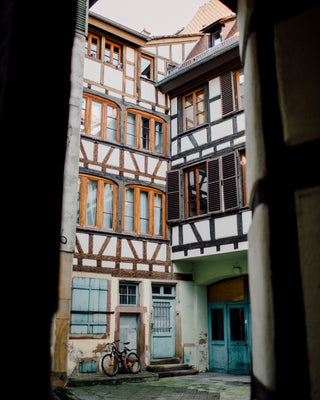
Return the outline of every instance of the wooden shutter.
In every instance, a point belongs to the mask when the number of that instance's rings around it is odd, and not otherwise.
[[[220,175],[220,167],[219,158],[211,160],[210,159],[207,163],[208,190],[208,212],[217,212],[221,211],[221,198]]]
[[[167,221],[175,221],[180,219],[180,170],[175,170],[167,172],[167,197],[166,195],[167,203]]]
[[[236,158],[235,153],[231,153],[222,157],[222,183],[223,187],[224,209],[226,211],[238,207],[238,198],[237,181],[237,177]]]
[[[233,75],[232,71],[230,71],[220,76],[221,97],[222,103],[222,115],[225,116],[234,111],[235,109],[234,90],[233,79]]]

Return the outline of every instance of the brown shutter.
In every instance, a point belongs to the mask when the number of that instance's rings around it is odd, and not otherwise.
[[[220,173],[219,158],[211,160],[210,159],[207,163],[208,189],[208,212],[217,212],[221,211],[221,196],[220,177]]]
[[[238,206],[238,200],[237,179],[237,175],[236,160],[235,153],[231,153],[222,157],[222,181],[223,187],[224,211],[239,207]]]
[[[167,172],[167,221],[175,221],[180,219],[180,170],[175,170]]]
[[[234,111],[235,110],[235,106],[233,84],[233,73],[230,71],[220,76],[221,97],[222,103],[222,115],[225,116]]]

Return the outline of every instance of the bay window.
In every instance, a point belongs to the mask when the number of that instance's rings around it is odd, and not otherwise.
[[[112,181],[88,175],[80,175],[78,182],[78,201],[77,224],[81,226],[96,227],[102,229],[110,229],[115,230],[116,224],[116,208],[118,187]]]
[[[158,190],[136,185],[130,185],[125,188],[124,213],[124,231],[132,232],[139,234],[164,237],[165,233],[164,204],[165,206],[164,198],[164,194]]]

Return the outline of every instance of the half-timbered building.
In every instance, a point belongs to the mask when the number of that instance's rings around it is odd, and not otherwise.
[[[143,367],[150,362],[150,358],[171,357],[176,356],[176,333],[180,328],[175,325],[175,305],[179,275],[173,272],[171,258],[170,235],[166,220],[166,175],[170,165],[170,124],[168,96],[155,87],[155,82],[165,77],[169,70],[182,62],[203,34],[199,33],[152,38],[144,33],[140,33],[93,13],[89,13],[88,37],[85,46],[82,112],[81,116],[78,194],[75,249],[73,267],[68,369],[69,373],[95,372],[99,370],[99,362],[105,343],[113,340],[130,341],[130,346],[139,350]]]
[[[155,86],[170,96],[171,136],[171,168],[168,173],[167,188],[167,221],[171,229],[173,273],[192,274],[192,282],[181,282],[180,293],[182,328],[182,339],[185,360],[195,364],[201,370],[231,373],[250,373],[250,314],[248,284],[247,253],[248,246],[247,235],[252,215],[247,206],[244,101],[244,77],[239,56],[238,31],[235,14],[232,14],[211,23],[200,31],[204,34],[186,60]]]
[[[143,368],[156,358],[174,358],[201,371],[207,370],[247,374],[250,369],[250,317],[247,278],[247,234],[251,218],[245,191],[246,171],[243,81],[238,45],[238,36],[235,15],[217,0],[213,0],[199,9],[199,14],[179,34],[157,37],[137,32],[94,13],[90,13],[84,60],[83,96],[81,113],[79,167],[75,247],[72,277],[72,294],[68,351],[68,374],[98,372],[105,343],[115,340],[128,341],[140,354]]]

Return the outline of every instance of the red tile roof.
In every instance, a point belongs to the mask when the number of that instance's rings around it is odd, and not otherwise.
[[[192,19],[183,29],[179,34],[188,34],[197,33],[201,31],[204,27],[222,18],[227,17],[231,15],[236,15],[232,11],[219,0],[212,0],[200,7],[199,9]]]

